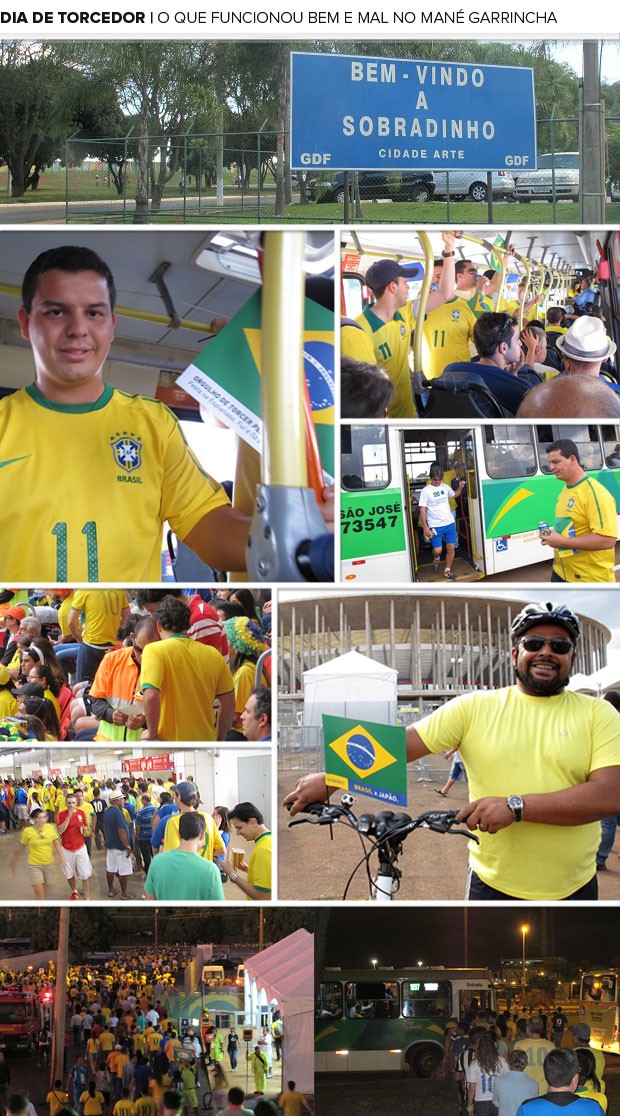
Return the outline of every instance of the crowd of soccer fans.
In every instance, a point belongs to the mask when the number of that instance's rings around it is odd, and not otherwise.
[[[255,595],[247,588],[223,589],[216,597],[208,590],[55,590],[48,595],[8,590],[1,594],[0,617],[0,736],[8,740],[35,739],[42,741],[79,740],[134,742],[159,740],[172,741],[271,740],[270,661],[271,602],[267,591]]]

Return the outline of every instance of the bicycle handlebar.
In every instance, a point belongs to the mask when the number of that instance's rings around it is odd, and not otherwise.
[[[454,829],[458,811],[427,811],[414,818],[404,812],[396,813],[391,810],[380,811],[378,814],[366,813],[356,816],[351,809],[355,799],[350,795],[346,794],[342,796],[340,804],[321,802],[310,803],[302,812],[312,815],[307,818],[299,818],[289,821],[289,827],[302,824],[330,825],[343,819],[361,835],[374,838],[378,846],[395,838],[401,840],[419,828],[424,827],[436,832],[451,835],[460,835],[479,843],[479,838],[466,827],[462,829]]]

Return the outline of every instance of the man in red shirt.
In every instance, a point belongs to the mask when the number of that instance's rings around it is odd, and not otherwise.
[[[84,812],[78,808],[76,796],[70,793],[66,797],[66,803],[67,809],[58,813],[56,821],[58,831],[61,837],[65,863],[63,870],[71,889],[71,900],[78,900],[77,880],[81,880],[83,885],[83,896],[85,900],[90,900],[90,887],[89,880],[92,873],[92,866],[86,847],[83,834],[88,825]]]

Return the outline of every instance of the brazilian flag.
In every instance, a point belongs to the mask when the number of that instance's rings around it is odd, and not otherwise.
[[[326,781],[328,785],[356,794],[360,794],[378,798],[391,805],[407,805],[406,735],[404,726],[393,726],[370,722],[361,722],[351,719],[322,715],[324,741]]]
[[[196,398],[259,452],[261,448],[260,393],[261,367],[261,305],[262,293],[259,289],[231,319],[224,329],[210,342],[178,380],[178,385]],[[323,466],[330,475],[334,476],[334,314],[306,297],[305,302],[304,368]]]

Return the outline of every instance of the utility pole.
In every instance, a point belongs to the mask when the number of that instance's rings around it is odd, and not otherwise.
[[[580,219],[584,225],[601,224],[605,222],[606,189],[605,184],[605,114],[604,103],[601,98],[600,61],[600,41],[583,41],[583,77],[580,90],[580,124],[579,128],[580,172]]]
[[[54,1024],[52,1038],[52,1048],[50,1089],[53,1085],[53,1081],[59,1079],[64,1080],[64,1070],[63,1066],[64,1058],[65,1022],[67,989],[68,952],[69,930],[69,908],[65,906],[59,909],[59,923],[58,946],[55,995],[54,1000]]]

